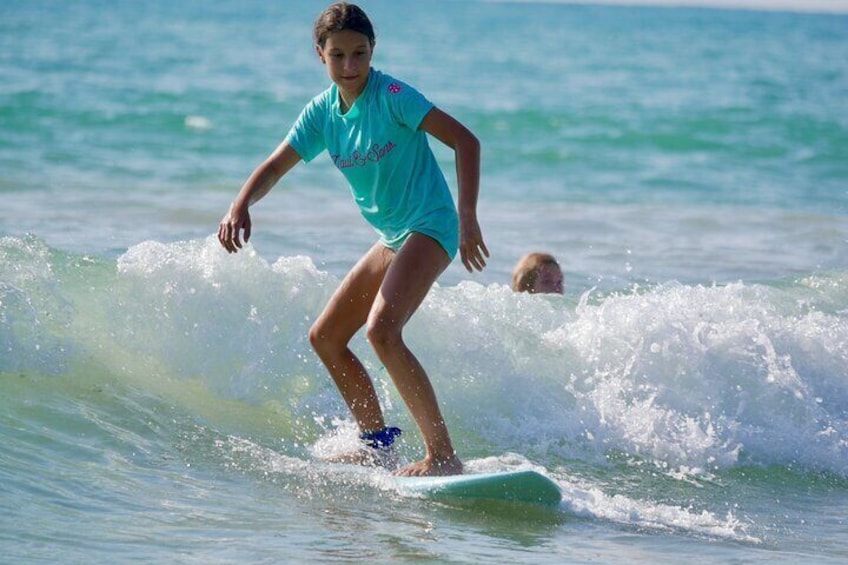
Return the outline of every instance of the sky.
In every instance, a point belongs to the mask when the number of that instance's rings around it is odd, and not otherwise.
[[[692,6],[707,7],[797,11],[805,12],[840,13],[848,14],[848,0],[512,0],[529,2],[538,1],[547,1],[559,3],[608,4],[635,5],[677,6]]]

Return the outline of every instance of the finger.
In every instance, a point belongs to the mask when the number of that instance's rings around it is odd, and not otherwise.
[[[473,265],[477,271],[482,271],[486,265],[485,261],[478,252],[473,258]]]
[[[460,253],[461,261],[463,265],[468,272],[473,272],[469,260],[468,255],[464,247],[460,247]]]
[[[233,238],[232,236],[232,240],[234,247],[234,251],[236,251],[235,247],[236,248],[241,249],[242,247],[242,243],[240,239],[240,229],[236,226],[233,231],[234,231]]]
[[[473,273],[473,269],[468,259],[466,259],[463,255],[462,260],[462,262],[465,268],[469,273]]]
[[[486,264],[486,259],[489,255],[484,243],[481,241],[477,243],[468,244],[467,248],[468,250],[465,255],[470,265],[472,265],[477,271],[482,271]]]
[[[480,271],[481,269],[479,255],[475,253],[468,252],[463,250],[462,257],[463,263],[465,267],[468,272],[472,273],[476,270]]]
[[[234,244],[234,226],[228,222],[225,226],[225,247],[229,253],[233,253],[237,252],[237,248]]]
[[[483,252],[486,258],[490,258],[490,254],[488,249],[484,242],[481,240],[479,245]]]
[[[485,246],[481,241],[475,248],[475,257],[477,261],[479,266],[479,270],[483,270],[486,265],[486,259],[488,256],[488,251]]]
[[[226,224],[219,224],[218,237],[219,241],[223,248],[229,252],[231,252],[229,243],[227,237],[227,228]]]

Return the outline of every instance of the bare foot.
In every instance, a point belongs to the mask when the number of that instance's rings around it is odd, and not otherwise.
[[[439,476],[458,475],[463,473],[463,466],[460,460],[455,456],[445,459],[426,458],[422,460],[408,465],[395,472],[395,475],[408,477],[427,476]]]

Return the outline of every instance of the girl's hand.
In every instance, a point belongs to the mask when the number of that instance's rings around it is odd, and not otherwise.
[[[251,234],[251,220],[249,212],[246,208],[236,208],[234,204],[222,219],[219,226],[218,237],[220,244],[230,253],[235,253],[244,246],[240,237],[243,229],[244,244],[248,242]]]
[[[485,259],[489,257],[489,252],[484,242],[479,224],[476,218],[461,218],[460,235],[460,251],[462,262],[466,269],[471,273],[474,269],[482,271],[486,264]]]
[[[248,210],[249,206],[263,198],[287,171],[300,161],[300,155],[284,140],[267,159],[258,167],[254,171],[240,190],[239,194],[227,213],[222,219],[219,226],[218,237],[220,244],[230,253],[235,253],[244,246],[240,236],[243,230],[243,242],[247,244],[251,235],[251,218]]]

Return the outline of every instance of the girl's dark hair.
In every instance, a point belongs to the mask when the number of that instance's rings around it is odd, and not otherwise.
[[[339,2],[329,6],[319,16],[315,22],[313,32],[315,44],[323,48],[329,36],[333,33],[345,30],[351,30],[366,35],[373,49],[376,41],[374,30],[369,18],[359,6],[345,2]]]

